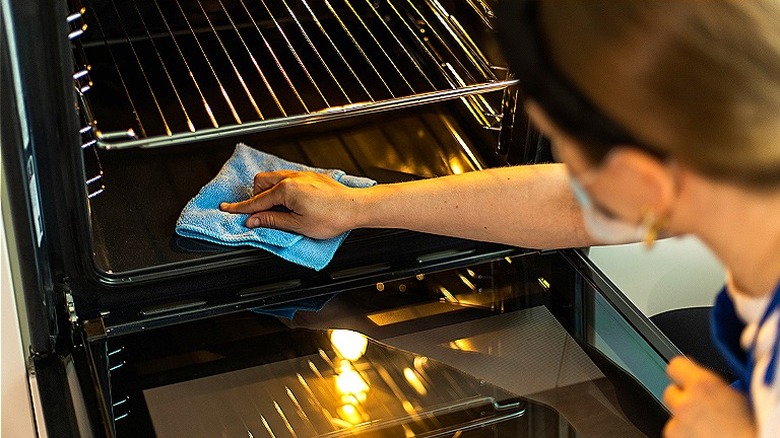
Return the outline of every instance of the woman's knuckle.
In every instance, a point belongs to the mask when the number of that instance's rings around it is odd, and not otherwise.
[[[274,228],[275,226],[275,221],[272,215],[261,215],[257,217],[259,218],[260,226],[267,228]]]

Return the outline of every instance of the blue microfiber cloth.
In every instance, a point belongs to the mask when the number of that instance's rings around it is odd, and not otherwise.
[[[255,173],[279,170],[312,171],[326,174],[346,186],[362,188],[373,186],[377,183],[371,179],[347,175],[342,170],[314,168],[287,161],[273,155],[256,150],[243,144],[238,144],[233,154],[213,180],[203,187],[197,195],[187,203],[176,224],[176,233],[182,236],[230,246],[250,246],[267,250],[289,261],[318,270],[326,266],[349,233],[344,233],[331,239],[319,240],[284,231],[265,228],[250,229],[244,225],[249,215],[228,213],[219,210],[220,203],[225,202],[233,203],[249,199],[252,195]]]

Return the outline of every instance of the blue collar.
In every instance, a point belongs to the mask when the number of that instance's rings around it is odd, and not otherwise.
[[[740,344],[740,336],[746,325],[738,317],[734,304],[724,287],[718,295],[712,312],[710,324],[714,342],[730,367],[739,378],[733,385],[745,393],[749,392],[750,384],[755,366],[755,348],[758,331],[748,351],[744,351]],[[780,324],[779,324],[769,363],[764,378],[764,383],[770,385],[774,382],[780,355]],[[757,326],[762,327],[772,313],[780,308],[780,284],[778,284],[766,309]]]

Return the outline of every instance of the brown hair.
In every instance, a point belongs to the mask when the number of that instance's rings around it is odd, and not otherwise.
[[[539,19],[552,59],[563,75],[574,84],[602,111],[646,144],[681,161],[707,175],[743,183],[772,185],[780,183],[780,2],[773,0],[758,1],[730,0],[553,0],[540,2]],[[593,156],[603,155],[603,151],[592,150]]]

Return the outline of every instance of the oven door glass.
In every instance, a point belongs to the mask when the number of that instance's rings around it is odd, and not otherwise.
[[[667,382],[663,368],[675,349],[595,271],[578,251],[546,253],[528,254],[346,290],[274,308],[259,309],[109,339],[102,347],[114,353],[109,363],[120,365],[111,372],[113,410],[118,436],[199,436],[555,436],[658,436],[668,415],[658,398]]]

